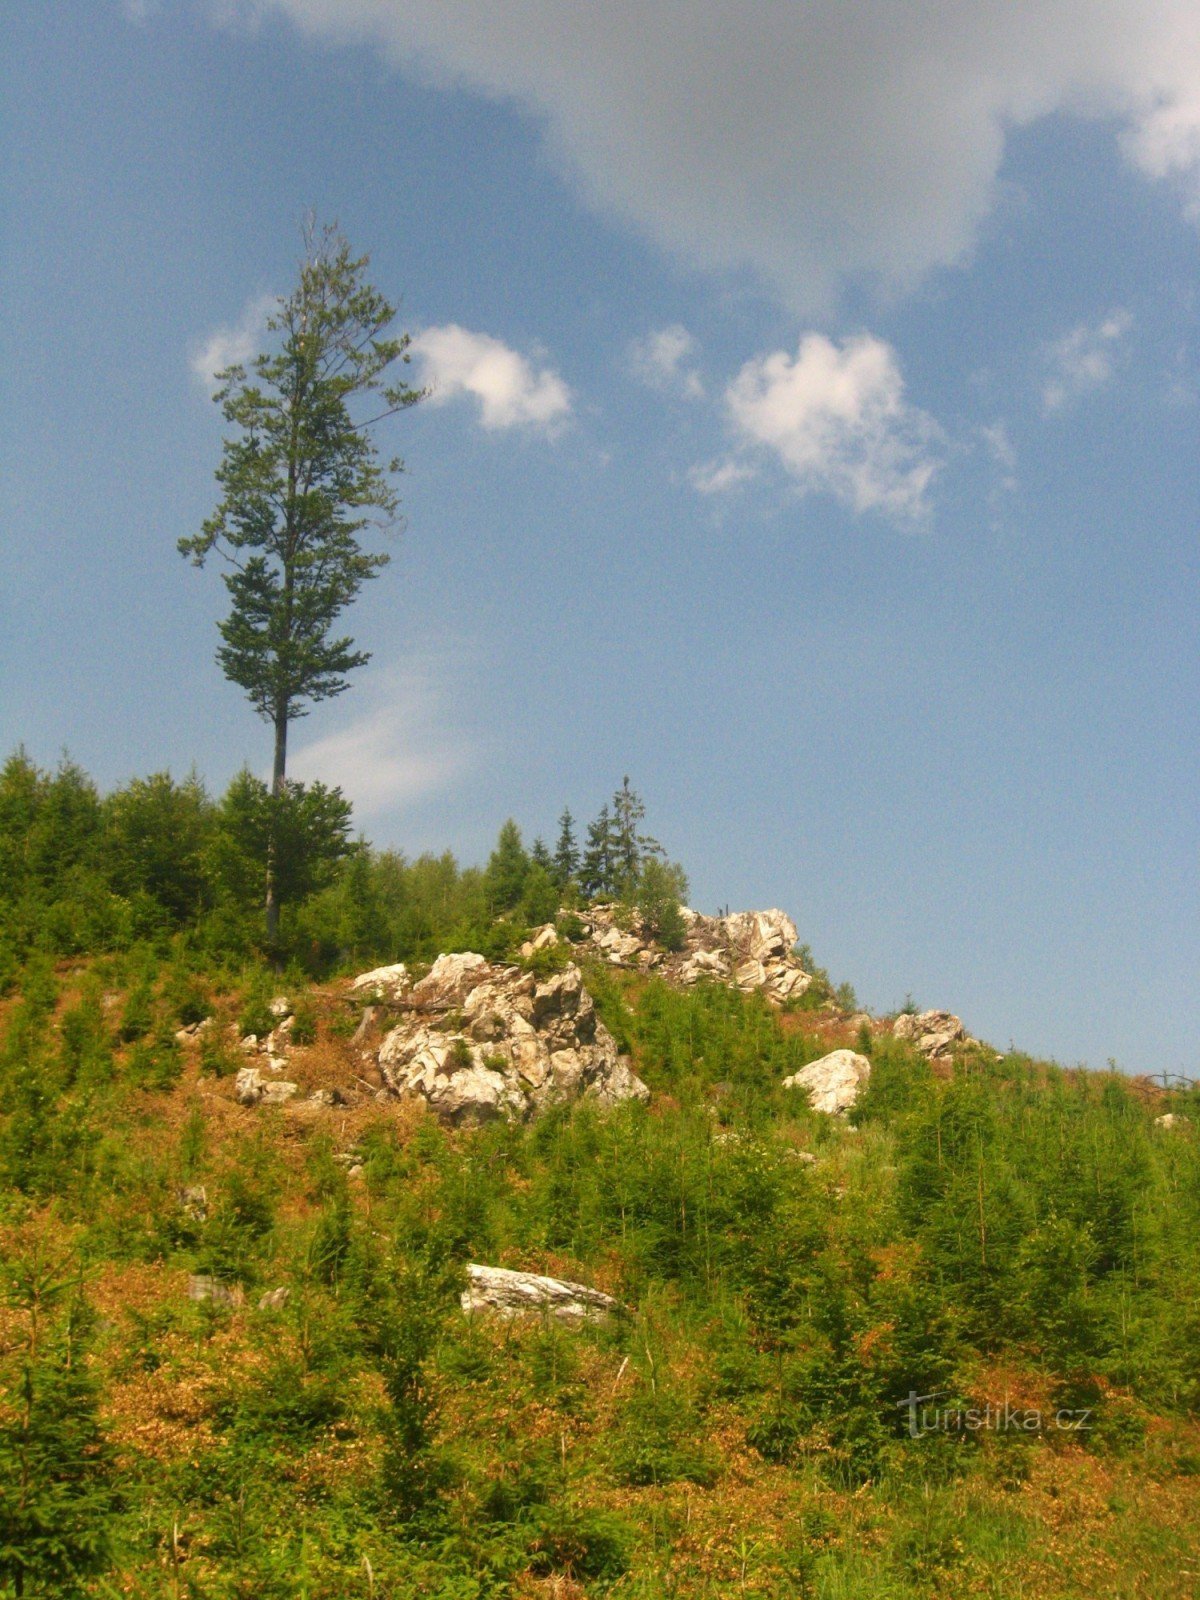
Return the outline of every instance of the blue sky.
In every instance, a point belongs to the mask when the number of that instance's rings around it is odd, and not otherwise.
[[[347,694],[296,726],[294,771],[342,783],[376,843],[483,857],[505,815],[549,835],[564,803],[586,820],[628,772],[701,907],[783,905],[824,964],[872,1006],[949,1005],[985,1038],[1096,1065],[1195,1071],[1200,1022],[1192,1002],[1200,953],[1196,811],[1200,477],[1200,15],[1193,4],[1073,0],[761,5],[478,0],[16,1],[0,76],[3,140],[0,741],[52,765],[65,747],[103,783],[194,764],[217,789],[244,763],[266,768],[269,736],[212,659],[224,589],[174,552],[211,509],[222,430],[204,375],[215,358],[255,347],[265,303],[292,284],[304,208],[336,220],[394,299],[434,399],[396,422],[407,530],[352,618],[373,659]]]

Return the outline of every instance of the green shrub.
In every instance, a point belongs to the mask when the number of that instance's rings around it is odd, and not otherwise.
[[[634,1531],[624,1519],[616,1515],[588,1508],[559,1504],[544,1508],[535,1519],[536,1532],[529,1548],[529,1567],[536,1574],[550,1576],[560,1575],[584,1583],[612,1583],[629,1570]]]

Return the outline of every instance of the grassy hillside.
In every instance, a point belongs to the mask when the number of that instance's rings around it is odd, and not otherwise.
[[[656,979],[590,966],[589,986],[653,1098],[608,1111],[584,1103],[524,1125],[448,1131],[418,1106],[376,1100],[376,1072],[354,1036],[363,1010],[327,954],[277,973],[255,959],[249,934],[222,948],[217,930],[242,914],[217,896],[172,918],[145,887],[138,917],[72,938],[59,905],[134,900],[107,880],[108,847],[62,873],[27,871],[6,924],[8,963],[0,1026],[0,1594],[204,1597],[643,1597],[1192,1596],[1200,1583],[1200,1097],[976,1050],[942,1072],[882,1031],[860,1033],[836,1005],[781,1012],[715,984],[680,993]],[[366,856],[311,892],[292,925],[311,928],[371,905],[378,935],[344,950],[346,970],[396,953],[428,958],[456,918],[460,935],[511,948],[521,917],[495,918],[485,874]],[[524,1268],[591,1284],[619,1298],[628,1315],[593,1329],[465,1317],[458,1304],[467,1261]],[[297,1016],[288,1071],[306,1089],[338,1089],[345,1103],[244,1108],[233,1095],[239,1034],[269,1027],[268,1000],[282,988]],[[870,1086],[848,1120],[819,1116],[781,1079],[841,1043],[871,1052]]]

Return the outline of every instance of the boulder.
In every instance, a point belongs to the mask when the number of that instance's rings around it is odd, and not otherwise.
[[[414,1008],[431,1011],[444,1010],[462,1003],[466,996],[479,983],[488,965],[483,955],[471,952],[439,955],[429,973],[411,988],[408,996],[409,1002]]]
[[[428,978],[413,988],[408,1001],[415,1009],[383,1038],[377,1060],[386,1089],[398,1096],[423,1098],[441,1118],[456,1125],[476,1125],[499,1117],[520,1121],[551,1104],[588,1095],[607,1105],[629,1098],[648,1099],[649,1090],[619,1058],[614,1039],[598,1018],[578,967],[573,963],[542,981],[516,967],[491,967],[481,955],[440,956]]]
[[[1189,1125],[1189,1120],[1186,1116],[1176,1113],[1166,1113],[1158,1116],[1154,1119],[1155,1125],[1165,1129],[1184,1128]]]
[[[894,1036],[909,1043],[920,1053],[931,1059],[946,1059],[955,1049],[976,1043],[967,1033],[960,1019],[947,1011],[930,1010],[915,1014],[900,1014],[893,1026]]]
[[[238,1072],[235,1082],[235,1092],[239,1103],[245,1106],[278,1105],[285,1103],[298,1093],[298,1085],[294,1082],[264,1079],[259,1069],[255,1067],[245,1067]]]
[[[290,1016],[292,1012],[292,1006],[290,1000],[285,996],[280,995],[273,998],[268,1004],[267,1010],[278,1022]]]
[[[547,924],[540,928],[527,940],[520,947],[519,953],[522,959],[528,960],[535,954],[543,950],[556,946],[559,942],[559,936],[553,924]]]
[[[369,998],[398,1000],[406,994],[410,986],[410,979],[406,963],[400,962],[371,970],[354,978],[351,984],[352,992],[365,992]]]
[[[866,1057],[847,1049],[838,1049],[783,1080],[783,1087],[804,1089],[814,1110],[833,1115],[843,1113],[854,1105],[871,1072],[871,1063]]]
[[[462,1309],[469,1314],[490,1314],[508,1318],[533,1315],[548,1317],[572,1325],[604,1321],[621,1313],[623,1309],[615,1299],[592,1288],[576,1283],[507,1269],[471,1264],[467,1266],[468,1284],[461,1297]]]
[[[257,1304],[257,1308],[260,1312],[275,1311],[283,1309],[290,1299],[290,1288],[285,1285],[266,1291],[260,1298]]]
[[[188,1290],[188,1300],[198,1303],[207,1301],[217,1305],[233,1308],[240,1307],[244,1302],[244,1290],[240,1284],[229,1284],[208,1274],[194,1274],[189,1277]]]
[[[213,1018],[208,1016],[195,1023],[187,1025],[176,1031],[174,1036],[177,1042],[185,1045],[198,1039],[212,1026]]]

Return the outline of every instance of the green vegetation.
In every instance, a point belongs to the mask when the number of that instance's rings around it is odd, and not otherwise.
[[[240,1032],[265,1033],[280,985],[292,1000],[294,1058],[313,1083],[350,1086],[368,1069],[351,1037],[361,1016],[338,972],[463,947],[501,955],[564,904],[587,910],[570,816],[551,855],[507,823],[482,870],[431,856],[412,861],[350,841],[348,814],[328,790],[298,824],[295,889],[280,924],[285,973],[265,964],[259,916],[262,866],[246,833],[259,791],[243,775],[222,800],[161,774],[104,796],[69,762],[50,775],[16,754],[0,774],[0,1595],[269,1600],[810,1596],[815,1600],[1192,1595],[1200,1505],[1200,1097],[975,1049],[937,1070],[883,1030],[853,1035],[846,1005],[781,1012],[716,983],[687,990],[603,964],[586,969],[598,1010],[654,1093],[649,1105],[561,1107],[530,1124],[450,1132],[416,1106],[358,1101],[300,1111],[240,1108],[233,1094]],[[629,1309],[605,1327],[466,1319],[458,1300],[467,1261],[527,1268],[596,1285]],[[683,884],[619,794],[588,832],[628,910],[669,938]],[[871,1049],[870,1085],[848,1121],[816,1114],[782,1079],[841,1043]]]

